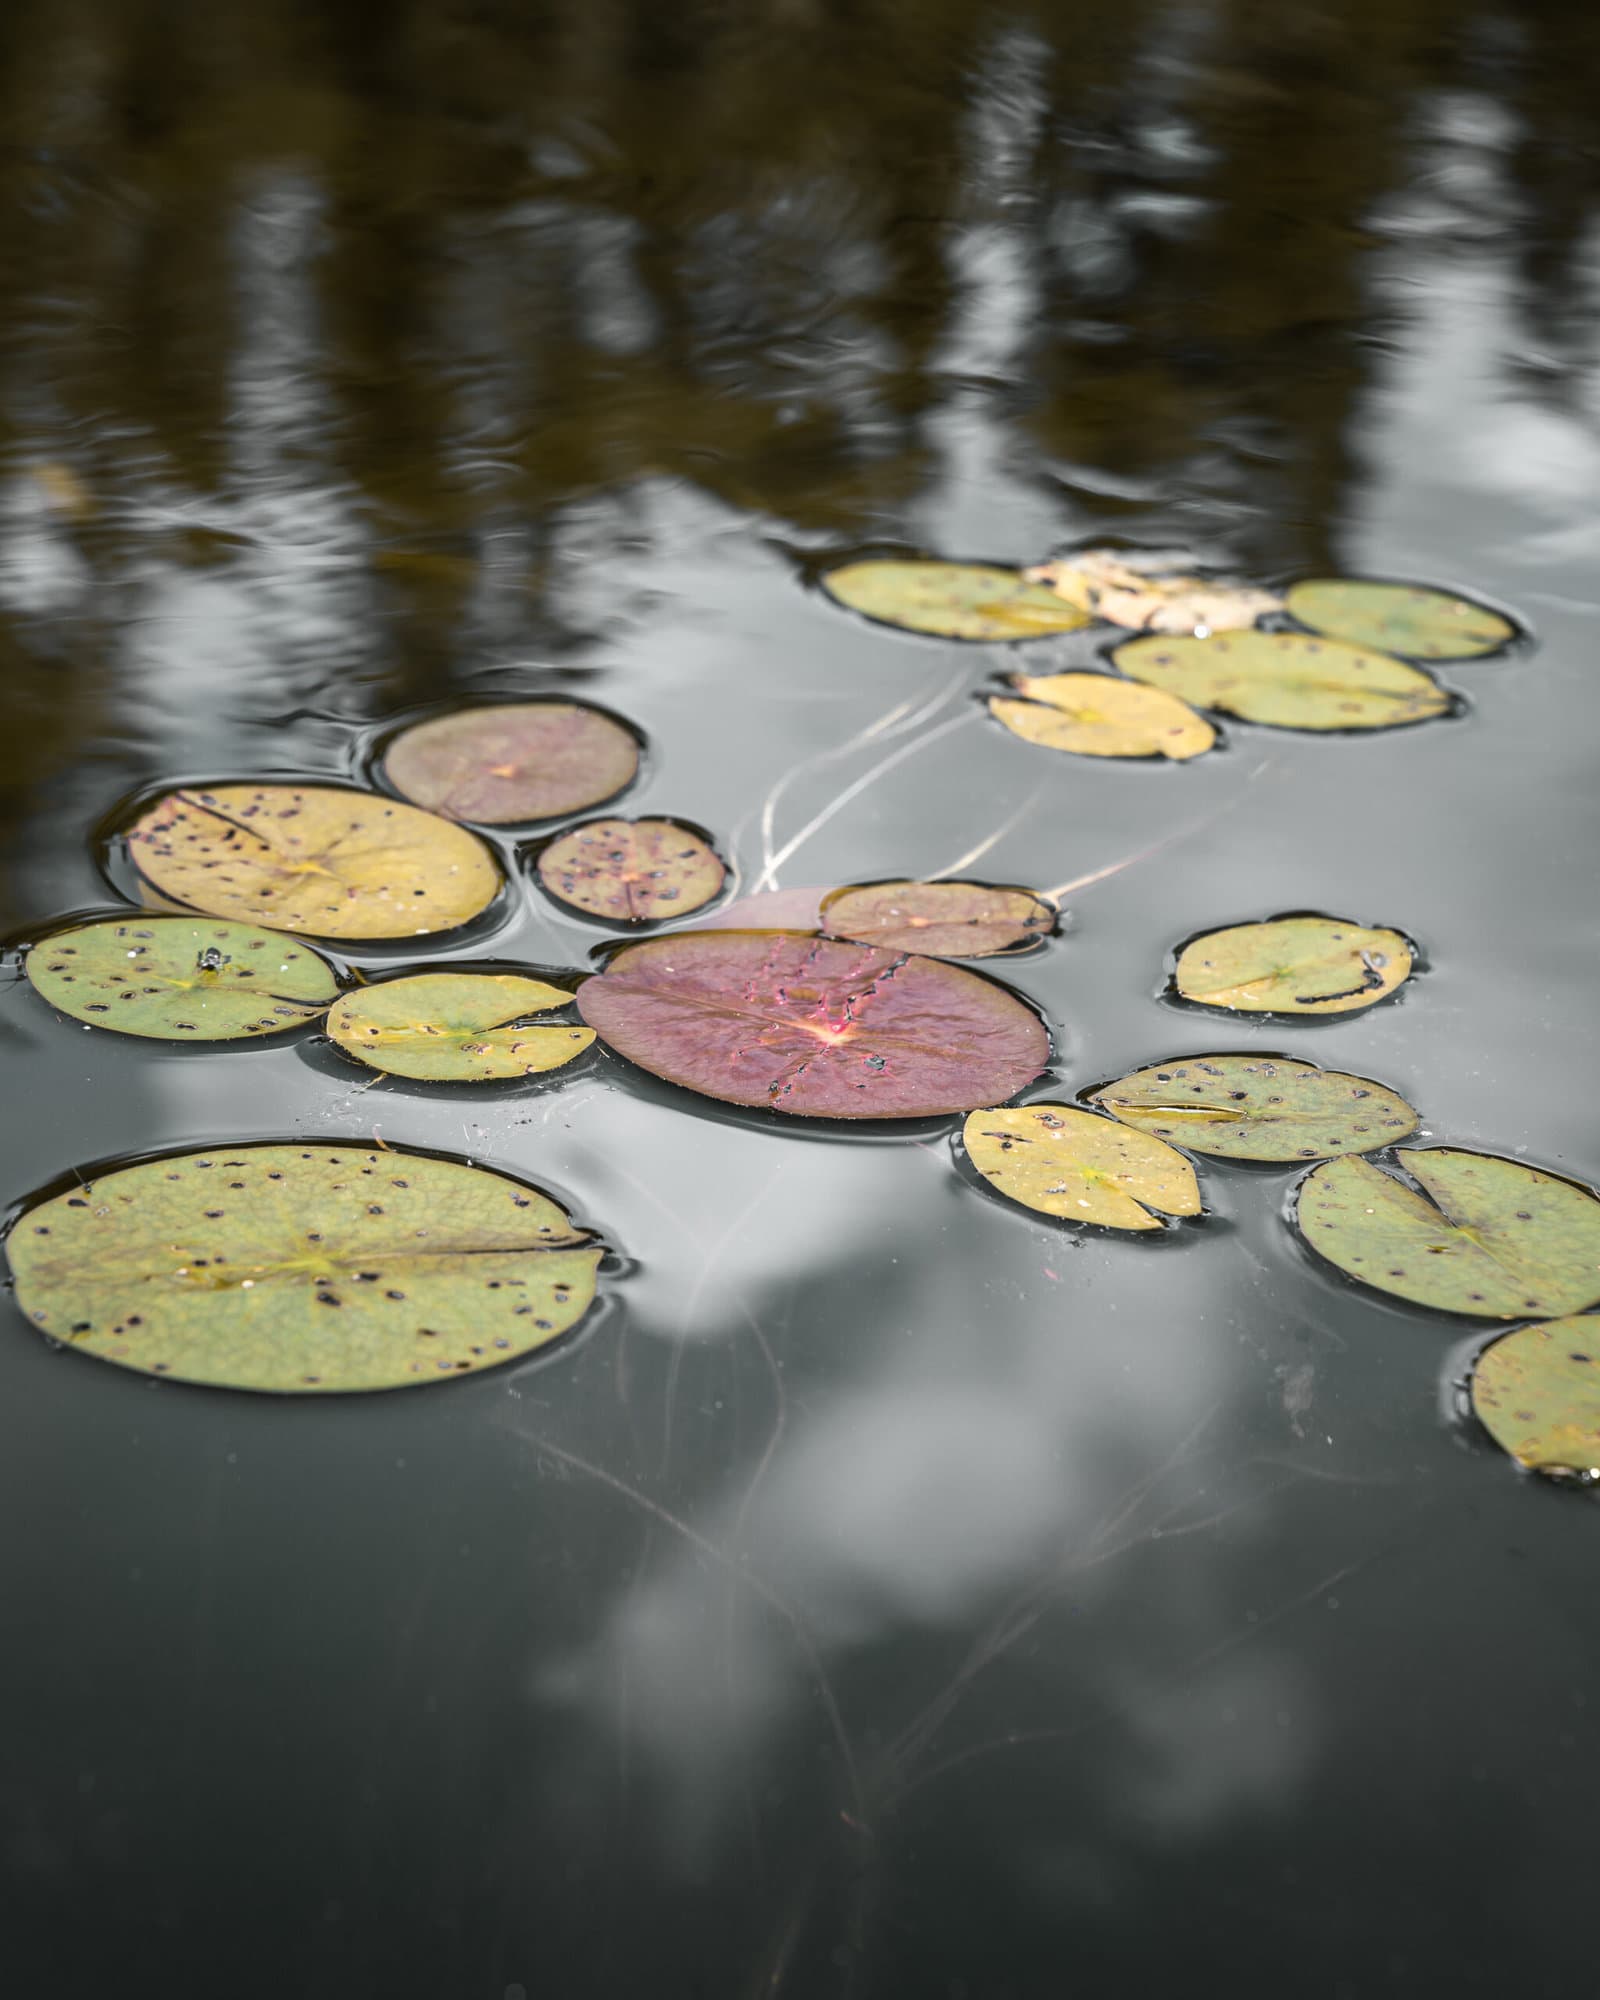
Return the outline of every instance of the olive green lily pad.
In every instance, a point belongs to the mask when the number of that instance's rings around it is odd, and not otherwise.
[[[1593,1483],[1600,1479],[1600,1316],[1583,1315],[1520,1328],[1497,1339],[1478,1357],[1470,1380],[1473,1412],[1502,1449],[1531,1471]]]
[[[1369,928],[1331,917],[1306,914],[1235,926],[1197,936],[1181,950],[1173,974],[1177,992],[1190,1001],[1231,1011],[1313,1014],[1345,1013],[1368,1007],[1397,989],[1410,975],[1414,963],[1410,944],[1397,930]]]
[[[44,939],[29,950],[24,966],[31,984],[49,1004],[79,1020],[124,1033],[167,1040],[204,1042],[272,1035],[317,1017],[338,997],[338,983],[332,967],[306,944],[255,926],[202,918],[152,916],[90,923]]]
[[[276,929],[346,939],[400,938],[448,931],[479,915],[496,898],[501,879],[491,853],[476,836],[451,821],[377,794],[334,787],[254,784],[185,789],[168,793],[143,813],[127,835],[131,857],[146,880],[173,903],[227,919],[253,920]]]
[[[971,1164],[1002,1194],[1027,1207],[1052,1216],[1121,1230],[1146,1231],[1163,1227],[1157,1215],[1192,1216],[1202,1211],[1193,1165],[1165,1141],[1105,1118],[1061,1104],[1038,1103],[1027,1106],[973,1111],[966,1120],[962,1141]]]
[[[1132,679],[1163,690],[1198,707],[1224,711],[1247,721],[1306,731],[1366,730],[1408,724],[1448,713],[1451,699],[1424,671],[1382,653],[1303,633],[1246,631],[1187,637],[1146,637],[1120,645],[1111,656],[1116,667]]]
[[[1296,1221],[1305,1240],[1328,1261],[1369,1285],[1426,1306],[1487,1317],[1518,1317],[1529,1312],[1569,1314],[1600,1301],[1600,1202],[1584,1188],[1513,1160],[1451,1148],[1400,1151],[1396,1158],[1423,1193],[1360,1158],[1331,1159],[1308,1175],[1299,1192]]]
[[[451,818],[496,824],[549,819],[590,808],[614,797],[632,781],[639,766],[639,746],[632,734],[617,721],[587,704],[548,701],[476,707],[432,718],[404,731],[389,746],[383,762],[389,780],[407,799]]]
[[[822,900],[819,926],[832,936],[899,951],[918,952],[929,956],[968,958],[1007,954],[1026,949],[1054,928],[1059,913],[1054,904],[1028,890],[964,881],[894,881],[835,889]]]
[[[1416,1130],[1419,1116],[1398,1094],[1365,1078],[1320,1068],[1302,1060],[1225,1054],[1190,1058],[1141,1069],[1094,1092],[1089,1100],[1125,1123],[1201,1153],[1249,1160],[1295,1160],[1365,1152],[1400,1141]]]
[[[1016,676],[1012,683],[1024,698],[990,697],[989,710],[1010,732],[1042,747],[1084,755],[1133,758],[1160,756],[1179,762],[1205,753],[1217,740],[1214,726],[1173,694],[1101,673],[1068,672],[1044,677]]]
[[[21,1309],[50,1338],[130,1369],[202,1384],[285,1393],[324,1393],[414,1386],[497,1365],[549,1343],[578,1322],[593,1299],[601,1250],[548,1195],[489,1170],[394,1149],[308,1142],[224,1147],[160,1158],[98,1176],[24,1212],[10,1230],[6,1250]]]
[[[376,1070],[421,1080],[474,1081],[512,1078],[553,1070],[573,1060],[594,1042],[594,1030],[567,1023],[529,1024],[528,1017],[569,1005],[574,995],[540,981],[518,976],[445,972],[405,977],[361,988],[345,996],[329,1015],[327,1030],[333,1042]]]
[[[590,915],[620,925],[685,916],[717,897],[727,876],[723,862],[704,838],[677,822],[665,819],[603,819],[578,827],[550,842],[539,855],[536,872],[550,895]]]
[[[880,560],[849,564],[828,572],[822,580],[824,590],[842,605],[881,623],[936,637],[968,641],[1006,642],[1071,631],[1091,623],[1089,616],[1043,586],[1026,581],[1018,570],[989,565],[931,560]]]
[[[1425,587],[1347,579],[1311,579],[1295,585],[1287,595],[1287,609],[1303,626],[1359,646],[1413,658],[1440,660],[1471,658],[1500,649],[1515,636],[1515,627],[1505,617],[1467,599]]]

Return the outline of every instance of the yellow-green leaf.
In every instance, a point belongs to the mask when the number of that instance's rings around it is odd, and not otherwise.
[[[1471,1378],[1471,1401],[1475,1415],[1498,1444],[1524,1467],[1553,1477],[1576,1478],[1590,1485],[1600,1480],[1600,1316],[1581,1315],[1521,1328],[1497,1338],[1477,1359]]]
[[[989,710],[1011,732],[1042,747],[1092,756],[1135,758],[1159,755],[1174,760],[1186,760],[1209,750],[1215,742],[1215,728],[1175,695],[1098,673],[1069,672],[1043,677],[1016,676],[1012,682],[1024,699],[990,697]]]
[[[1343,1013],[1368,1007],[1397,989],[1410,975],[1414,960],[1409,942],[1395,930],[1365,928],[1345,920],[1308,914],[1230,927],[1199,936],[1182,948],[1173,977],[1179,994],[1195,1002],[1232,1011],[1320,1014]]]
[[[1008,1198],[1046,1214],[1116,1229],[1145,1231],[1162,1227],[1156,1215],[1189,1216],[1202,1212],[1193,1165],[1164,1141],[1105,1118],[1061,1104],[1039,1103],[1020,1107],[973,1111],[966,1121],[962,1140],[968,1157],[979,1173]]]
[[[1071,631],[1090,623],[1089,617],[1046,589],[1026,581],[1018,570],[989,565],[931,560],[880,560],[849,564],[828,572],[822,580],[825,591],[843,606],[881,623],[936,637],[968,641],[1006,642]]]
[[[1427,674],[1384,653],[1302,633],[1248,631],[1179,638],[1144,637],[1117,647],[1112,656],[1115,666],[1135,680],[1162,689],[1200,707],[1223,711],[1248,721],[1307,731],[1365,730],[1411,723],[1448,713],[1451,699]]]
[[[1413,658],[1440,660],[1470,658],[1496,650],[1515,637],[1515,627],[1505,617],[1467,599],[1425,587],[1347,579],[1311,579],[1295,585],[1287,595],[1287,609],[1301,623],[1318,632],[1361,646]]]
[[[1313,1062],[1220,1053],[1143,1068],[1093,1093],[1092,1100],[1119,1120],[1195,1151],[1225,1157],[1259,1160],[1290,1160],[1366,1152],[1398,1142],[1414,1132],[1419,1120],[1413,1108],[1394,1092],[1366,1078],[1318,1068]]]
[[[511,1078],[553,1070],[573,1060],[594,1042],[594,1030],[567,1023],[529,1024],[529,1017],[571,1004],[573,995],[540,981],[518,976],[445,972],[405,977],[364,987],[345,996],[328,1016],[328,1033],[335,1043],[376,1070],[421,1080],[470,1081]]]

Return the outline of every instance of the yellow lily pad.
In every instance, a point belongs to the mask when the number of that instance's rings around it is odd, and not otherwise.
[[[1498,1338],[1478,1357],[1472,1373],[1470,1394],[1474,1414],[1503,1450],[1528,1469],[1552,1477],[1577,1479],[1588,1485],[1600,1482],[1600,1316],[1579,1315],[1517,1329]]]
[[[1083,613],[1133,630],[1179,635],[1249,628],[1263,615],[1283,609],[1283,599],[1257,588],[1219,584],[1191,575],[1164,574],[1144,569],[1109,549],[1091,549],[1029,568],[1023,574],[1030,580],[1047,586]]]
[[[1400,987],[1411,974],[1414,956],[1409,942],[1396,930],[1367,928],[1342,919],[1306,914],[1235,926],[1200,935],[1182,948],[1173,974],[1177,992],[1187,1000],[1232,1011],[1309,1014],[1345,1013],[1371,1006]]]
[[[1516,636],[1511,621],[1468,599],[1426,587],[1348,579],[1312,579],[1294,585],[1285,601],[1292,616],[1312,630],[1363,646],[1412,658],[1443,660],[1471,658],[1499,649]]]
[[[1424,672],[1386,654],[1303,633],[1246,631],[1182,638],[1145,637],[1117,646],[1111,658],[1118,669],[1135,680],[1159,688],[1201,707],[1227,712],[1247,721],[1306,731],[1349,731],[1394,727],[1448,714],[1451,698]]]
[[[567,1023],[529,1024],[529,1017],[572,1004],[573,995],[543,982],[521,976],[443,972],[401,978],[363,987],[345,996],[330,1012],[326,1028],[332,1041],[375,1070],[421,1080],[472,1081],[513,1078],[553,1070],[573,1060],[594,1043],[594,1030]]]
[[[1068,672],[1044,677],[1017,676],[1011,681],[1023,698],[990,697],[989,710],[1009,731],[1042,747],[1092,756],[1131,758],[1161,756],[1181,762],[1211,749],[1217,735],[1211,723],[1174,695],[1099,673]]]
[[[1054,1216],[1120,1230],[1145,1231],[1162,1227],[1157,1215],[1192,1216],[1202,1211],[1193,1164],[1166,1142],[1103,1117],[1061,1104],[1038,1103],[1027,1106],[973,1111],[964,1123],[963,1144],[973,1166],[1001,1193],[1026,1207]]]
[[[502,882],[493,857],[476,836],[446,819],[377,794],[332,787],[240,784],[171,791],[143,813],[127,835],[131,857],[146,880],[174,903],[226,919],[251,921],[277,930],[348,939],[383,939],[435,934],[464,925],[492,904]]]
[[[1121,1121],[1204,1154],[1254,1160],[1290,1160],[1366,1152],[1398,1142],[1417,1130],[1418,1114],[1400,1095],[1368,1079],[1287,1058],[1221,1054],[1181,1059],[1141,1069],[1094,1092],[1090,1100]]]
[[[847,564],[825,574],[822,588],[838,603],[880,623],[931,636],[964,641],[1006,642],[1071,631],[1091,622],[1086,614],[1068,605],[1050,590],[1028,582],[1018,570],[989,565],[931,560],[879,560]]]

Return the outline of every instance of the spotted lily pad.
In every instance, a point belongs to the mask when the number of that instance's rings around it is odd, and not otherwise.
[[[487,908],[500,889],[500,876],[490,852],[474,835],[445,819],[373,793],[327,787],[264,784],[219,786],[169,792],[141,815],[127,835],[131,856],[148,883],[173,902],[223,918],[251,919],[279,930],[350,939],[395,938],[444,932],[464,924]]]
[[[610,923],[627,924],[676,918],[701,908],[720,892],[726,877],[726,867],[705,838],[677,822],[665,819],[604,819],[588,823],[554,839],[539,855],[536,872],[547,891],[560,901]]]
[[[1314,1014],[1344,1013],[1368,1007],[1400,987],[1410,975],[1414,958],[1408,941],[1397,931],[1364,927],[1339,919],[1307,914],[1230,927],[1195,938],[1182,949],[1173,972],[1176,989],[1185,999],[1232,1011]]]
[[[1175,634],[1188,634],[1248,628],[1262,616],[1282,608],[1282,599],[1261,589],[1210,582],[1197,576],[1167,573],[1140,565],[1112,550],[1092,549],[1027,569],[1024,573],[1029,580],[1047,585],[1070,604],[1090,615],[1133,630]]]
[[[594,1042],[593,1030],[564,1023],[529,1024],[528,1018],[570,1004],[573,995],[543,982],[519,976],[444,972],[406,977],[360,988],[345,997],[330,1013],[327,1032],[335,1043],[376,1070],[421,1080],[470,1081],[511,1078],[553,1070],[573,1060]]]
[[[1475,657],[1498,649],[1515,637],[1515,628],[1507,618],[1465,598],[1424,587],[1346,579],[1312,579],[1295,585],[1287,595],[1287,608],[1302,625],[1356,645],[1413,658],[1445,660]]]
[[[854,563],[832,570],[822,579],[824,589],[839,603],[878,622],[937,637],[971,641],[1005,642],[1070,631],[1090,623],[1087,614],[1067,604],[1051,590],[1026,581],[1017,570],[988,565],[930,560],[885,560]]]
[[[1575,1312],[1600,1301],[1600,1202],[1586,1189],[1513,1160],[1458,1149],[1402,1149],[1396,1159],[1423,1192],[1359,1158],[1332,1159],[1312,1172],[1300,1188],[1296,1220],[1306,1241],[1327,1260],[1367,1284],[1429,1307],[1489,1317]]]
[[[989,710],[1010,732],[1045,748],[1101,757],[1143,758],[1157,755],[1184,761],[1210,750],[1217,735],[1212,725],[1175,695],[1099,673],[1069,672],[1043,677],[1016,676],[1012,682],[1024,699],[990,697]]]
[[[578,990],[579,1011],[612,1049],[657,1076],[723,1101],[815,1117],[846,1119],[929,1117],[968,1109],[1012,1095],[1036,1076],[1049,1056],[1049,1036],[1037,1015],[1003,987],[941,960],[779,931],[696,931],[655,939],[626,949]]]
[[[1165,1141],[1105,1118],[1060,1104],[1038,1103],[1016,1108],[974,1111],[966,1122],[962,1140],[969,1159],[983,1177],[1010,1199],[1048,1215],[1122,1230],[1145,1231],[1162,1227],[1157,1215],[1192,1216],[1202,1211],[1193,1165]]]
[[[1399,1095],[1365,1078],[1322,1069],[1302,1060],[1225,1054],[1185,1059],[1139,1070],[1094,1092],[1089,1100],[1125,1123],[1201,1153],[1252,1160],[1293,1160],[1365,1152],[1400,1141],[1416,1130],[1418,1115]]]
[[[1526,1468],[1555,1477],[1577,1478],[1590,1485],[1600,1480],[1600,1316],[1576,1316],[1517,1329],[1496,1339],[1477,1359],[1470,1384],[1473,1412],[1497,1443]]]
[[[237,1146],[173,1155],[100,1175],[22,1213],[5,1242],[19,1305],[50,1338],[125,1367],[196,1383],[287,1394],[409,1387],[496,1365],[546,1344],[577,1323],[593,1299],[601,1251],[550,1197],[496,1172],[398,1150],[319,1142]]]
[[[255,926],[181,917],[142,917],[91,923],[48,937],[30,949],[24,965],[30,982],[48,1003],[77,1019],[124,1033],[159,1039],[203,1042],[271,1035],[318,1017],[339,995],[333,968],[308,946]]]
[[[1448,713],[1451,699],[1427,674],[1384,653],[1302,633],[1248,631],[1179,638],[1144,637],[1117,647],[1112,656],[1115,665],[1132,679],[1162,689],[1199,707],[1225,711],[1248,721],[1307,731],[1367,730],[1407,724]]]
[[[834,937],[932,956],[972,958],[1008,953],[1027,948],[1054,929],[1058,914],[1055,905],[1028,890],[962,881],[894,881],[836,889],[823,900],[820,914],[821,928]]]
[[[625,789],[637,773],[640,747],[632,734],[610,716],[585,704],[549,701],[478,707],[436,717],[404,731],[389,746],[383,762],[388,779],[406,798],[453,819],[499,824],[555,818],[600,804]]]

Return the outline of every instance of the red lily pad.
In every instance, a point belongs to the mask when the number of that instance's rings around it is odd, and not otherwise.
[[[610,716],[585,704],[543,701],[478,707],[435,717],[402,732],[389,747],[383,762],[388,779],[404,797],[448,817],[495,825],[555,818],[601,804],[630,785],[639,765],[639,745],[633,735]]]
[[[700,931],[659,938],[626,949],[578,989],[579,1012],[613,1050],[655,1075],[725,1102],[831,1119],[930,1117],[999,1104],[1036,1078],[1049,1056],[1049,1036],[1039,1016],[1003,987],[946,961],[782,931]]]
[[[604,819],[590,822],[556,838],[538,855],[537,870],[542,885],[555,899],[608,922],[630,924],[671,919],[699,909],[719,894],[726,876],[725,866],[706,838],[680,823],[665,819]]]

